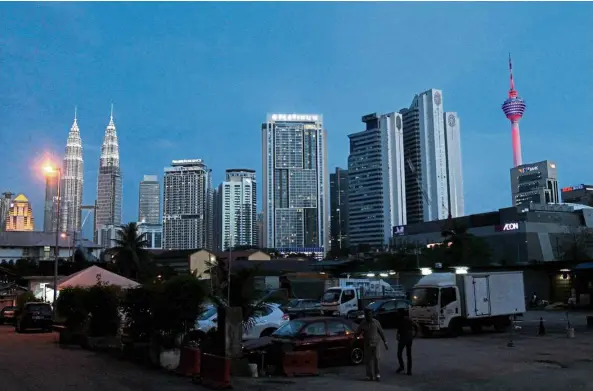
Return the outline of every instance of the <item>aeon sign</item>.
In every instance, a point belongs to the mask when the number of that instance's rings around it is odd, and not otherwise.
[[[503,225],[499,225],[495,227],[495,231],[499,232],[502,231],[504,232],[509,231],[514,231],[519,229],[519,223],[517,222],[514,222],[510,223],[506,223]]]

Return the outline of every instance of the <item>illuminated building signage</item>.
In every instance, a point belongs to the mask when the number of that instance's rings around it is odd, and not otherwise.
[[[392,229],[392,236],[401,236],[405,234],[404,227],[406,226],[394,226]]]
[[[529,166],[531,167],[526,167],[520,168],[518,169],[519,173],[524,174],[522,173],[527,173],[535,171],[539,171],[539,167],[537,166]]]
[[[426,248],[433,248],[439,246],[441,246],[445,243],[440,242],[442,243],[431,243],[426,245]],[[452,242],[449,242],[447,246],[448,247],[450,247],[452,244]]]
[[[580,185],[573,186],[562,188],[561,192],[567,192],[579,190],[582,190],[586,187],[582,184]]]
[[[505,232],[510,231],[514,231],[519,229],[519,223],[517,222],[513,222],[509,223],[505,223],[504,225],[501,225],[495,226],[495,231],[499,232],[503,231]]]
[[[311,115],[291,114],[272,114],[271,117],[272,121],[291,121],[295,122],[304,121],[315,121],[315,122],[319,120],[319,116],[317,115]]]

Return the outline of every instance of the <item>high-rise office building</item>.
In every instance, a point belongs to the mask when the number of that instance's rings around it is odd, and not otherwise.
[[[559,194],[556,164],[551,161],[545,160],[538,162],[529,164],[525,164],[514,167],[510,170],[511,180],[512,200],[513,206],[524,206],[528,207],[531,203],[538,205],[545,205],[549,203],[559,203]]]
[[[331,231],[330,242],[331,250],[335,251],[348,248],[348,171],[336,166],[335,173],[330,173],[330,233]]]
[[[97,230],[104,226],[117,226],[121,225],[122,207],[122,178],[120,168],[118,139],[115,125],[113,119],[113,105],[109,123],[106,129],[102,145],[99,169],[97,199],[96,222]]]
[[[13,193],[9,192],[4,192],[0,198],[0,232],[6,231],[7,221],[8,216],[12,200]]]
[[[581,204],[582,205],[593,206],[593,185],[580,184],[573,186],[565,187],[561,189],[561,194],[562,202],[567,203]]]
[[[163,249],[191,249],[206,248],[211,249],[212,245],[208,228],[212,226],[213,216],[209,213],[212,209],[213,192],[211,188],[211,171],[201,159],[173,160],[171,166],[164,169],[163,216]]]
[[[80,232],[82,221],[82,215],[81,211],[83,192],[83,152],[82,143],[75,110],[74,121],[68,135],[62,169],[60,195],[61,200],[60,209],[60,230],[75,235]],[[46,206],[48,201],[46,191]]]
[[[163,228],[161,224],[156,224],[138,223],[138,232],[145,235],[145,239],[147,242],[146,248],[151,249],[162,249],[162,242]]]
[[[401,110],[403,122],[404,152],[406,171],[405,175],[407,219],[407,224],[444,219],[450,217],[458,217],[464,215],[464,206],[463,183],[461,167],[460,126],[458,117],[455,113],[444,112],[442,90],[430,89],[415,96],[409,108]]]
[[[212,198],[213,202],[212,208],[213,222],[212,220],[213,232],[213,245],[212,249],[215,251],[223,251],[222,238],[222,218],[223,214],[222,205],[222,183],[217,187],[212,190],[213,194]]]
[[[281,252],[302,252],[321,256],[329,250],[329,200],[326,146],[326,135],[321,115],[281,114],[268,115],[267,122],[262,125],[263,175],[264,243],[266,248],[275,248]]]
[[[145,175],[139,186],[139,205],[138,220],[139,222],[151,225],[160,225],[162,222],[160,215],[160,184],[156,175]]]
[[[257,216],[257,247],[261,249],[265,248],[264,241],[264,216],[263,212],[259,212]]]
[[[257,243],[257,195],[255,170],[247,169],[228,169],[226,172],[226,177],[221,186],[222,218],[222,248],[224,250],[238,246],[255,246]]]
[[[44,232],[55,232],[58,228],[57,216],[58,194],[58,175],[47,175],[46,178],[45,197],[44,206]]]
[[[350,246],[369,245],[374,248],[383,248],[390,243],[394,226],[401,226],[406,224],[406,192],[404,158],[404,144],[401,114],[393,112],[384,115],[370,114],[361,118],[367,129],[348,136],[350,140],[350,153],[348,159],[348,241]]]
[[[34,221],[32,209],[28,199],[23,194],[19,194],[11,201],[6,224],[6,231],[34,231]]]

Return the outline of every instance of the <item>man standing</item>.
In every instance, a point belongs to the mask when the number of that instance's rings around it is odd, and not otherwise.
[[[404,348],[406,350],[407,362],[407,375],[412,375],[412,344],[414,336],[415,326],[414,322],[410,318],[406,310],[400,309],[399,311],[400,319],[398,323],[398,349],[397,353],[399,364],[399,369],[395,372],[400,373],[404,371],[403,352]]]
[[[380,381],[379,364],[379,339],[381,339],[384,345],[386,350],[388,350],[388,346],[381,325],[377,320],[373,318],[371,309],[364,309],[364,315],[365,319],[360,324],[356,332],[357,335],[364,334],[364,354],[367,379],[372,380]]]

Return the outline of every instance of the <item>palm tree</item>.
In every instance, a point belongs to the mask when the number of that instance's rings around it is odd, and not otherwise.
[[[132,222],[121,226],[117,233],[118,238],[114,239],[115,245],[112,249],[114,253],[114,258],[115,264],[119,273],[126,277],[138,280],[142,277],[146,277],[150,273],[151,262],[150,255],[146,248],[149,244],[146,238],[146,233],[139,234],[137,223]]]

